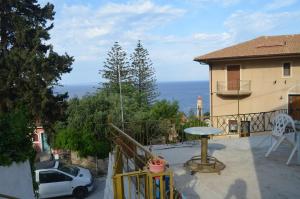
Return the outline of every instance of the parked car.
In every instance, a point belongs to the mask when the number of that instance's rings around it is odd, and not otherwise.
[[[68,165],[58,161],[46,161],[44,162],[40,162],[35,165],[36,182],[38,183],[39,187],[38,193],[40,198],[45,198],[63,196],[72,195],[78,198],[84,198],[88,193],[88,192],[92,191],[94,185],[93,182],[93,178],[89,170],[78,166]]]

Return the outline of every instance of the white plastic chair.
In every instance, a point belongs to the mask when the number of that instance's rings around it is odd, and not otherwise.
[[[292,142],[289,138],[288,140],[287,134],[292,133],[296,133],[295,125],[293,120],[289,115],[285,114],[278,114],[274,119],[273,121],[272,134],[271,134],[275,141],[269,149],[267,153],[266,152],[265,157],[268,157],[272,151],[276,151],[280,144],[285,140],[289,142],[293,147],[293,149],[291,155],[290,155],[286,164],[288,165],[297,149],[295,141],[295,138]],[[288,131],[286,131],[288,126],[291,129]]]

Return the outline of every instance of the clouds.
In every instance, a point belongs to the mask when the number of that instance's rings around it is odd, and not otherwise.
[[[192,61],[195,56],[263,35],[299,33],[300,15],[299,2],[295,0],[274,0],[264,4],[259,0],[184,0],[131,0],[113,1],[55,0],[51,0],[55,5],[55,9],[57,13],[54,23],[54,28],[51,32],[51,42],[59,53],[67,52],[75,58],[74,69],[71,74],[64,77],[62,82],[73,83],[90,81],[94,82],[99,80],[99,71],[108,51],[116,40],[130,53],[138,40],[142,40],[146,48],[150,51],[150,55],[157,73],[157,79],[161,81],[182,80],[199,80],[208,79],[207,69]],[[90,78],[85,79],[86,75]]]
[[[160,5],[156,4],[151,1],[133,1],[126,3],[108,3],[104,5],[95,7],[88,5],[78,4],[80,5],[73,5],[65,4],[60,12],[61,16],[56,20],[55,27],[53,31],[53,41],[58,51],[69,50],[74,54],[76,60],[87,59],[95,60],[101,54],[103,54],[103,47],[114,41],[120,41],[126,43],[147,37],[147,32],[158,26],[162,26],[167,23],[183,15],[185,11],[183,9],[175,8],[169,5]]]
[[[200,6],[204,6],[212,3],[214,4],[218,4],[226,7],[229,6],[231,6],[239,3],[241,1],[239,0],[185,0],[188,2],[200,5]]]
[[[296,0],[273,0],[273,1],[265,6],[266,9],[269,10],[275,10],[286,7],[290,6],[296,3],[298,1]]]
[[[228,32],[232,34],[237,40],[243,40],[243,39],[255,36],[267,34],[267,35],[271,34],[272,35],[279,31],[279,35],[283,33],[289,29],[288,26],[290,22],[294,22],[299,21],[300,11],[290,12],[266,12],[260,11],[256,12],[246,11],[236,11],[224,22],[224,26],[227,28]],[[284,29],[278,29],[282,27]]]

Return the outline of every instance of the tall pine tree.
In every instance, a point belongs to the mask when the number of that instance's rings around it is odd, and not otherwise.
[[[46,42],[50,37],[49,32],[53,27],[52,21],[54,20],[54,6],[49,3],[43,6],[39,5],[36,0],[3,0],[0,5],[0,112],[5,113],[17,108],[19,105],[24,106],[30,111],[33,121],[40,120],[49,133],[55,121],[62,118],[66,105],[66,101],[67,94],[57,95],[53,94],[53,86],[58,84],[62,74],[70,72],[73,58],[67,55],[60,55],[53,51],[53,47]]]
[[[102,77],[108,80],[108,82],[104,83],[104,87],[109,89],[110,92],[119,93],[119,79],[121,80],[123,88],[130,84],[131,79],[130,72],[128,62],[126,57],[126,53],[119,44],[118,42],[115,42],[113,46],[109,52],[108,51],[107,57],[104,63],[103,70],[100,70],[100,74],[102,74]]]
[[[132,81],[134,86],[138,92],[138,103],[140,107],[144,106],[144,105],[148,106],[155,101],[155,100],[158,95],[157,89],[156,86],[156,81],[154,68],[152,66],[152,61],[150,60],[148,50],[143,47],[140,40],[139,40],[135,49],[133,53],[130,58],[131,64],[131,69]]]

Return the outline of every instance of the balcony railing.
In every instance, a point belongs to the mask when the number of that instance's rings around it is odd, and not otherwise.
[[[188,141],[199,138],[195,136],[191,136],[183,132],[185,128],[200,126],[212,126],[223,130],[223,135],[239,135],[239,133],[254,133],[268,131],[272,130],[272,126],[271,122],[276,115],[280,113],[287,113],[287,109],[281,109],[272,111],[228,115],[214,116],[204,116],[200,118],[184,122],[178,122],[176,119],[172,120],[153,120],[155,121],[148,120],[129,122],[124,122],[124,128],[126,133],[135,140],[145,146],[149,146],[159,144],[167,144],[178,143]],[[140,156],[135,158],[137,160],[144,156]],[[126,149],[129,149],[125,151],[130,151],[129,145]],[[113,140],[117,143],[117,138]],[[141,159],[141,165],[143,162]],[[151,155],[149,153],[148,157]],[[147,156],[147,153],[144,155]],[[123,148],[125,149],[125,145]]]
[[[251,81],[249,80],[232,80],[230,81],[217,81],[217,94],[220,95],[228,96],[249,95],[251,94]]]

